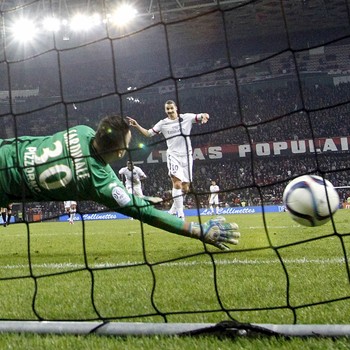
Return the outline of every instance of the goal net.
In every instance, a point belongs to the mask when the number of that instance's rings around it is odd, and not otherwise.
[[[217,214],[240,225],[241,243],[231,251],[209,250],[200,242],[173,236],[111,212],[97,203],[79,202],[75,225],[69,225],[61,203],[15,203],[11,224],[3,229],[0,253],[0,331],[120,334],[192,334],[222,332],[304,335],[349,335],[350,293],[349,251],[350,247],[348,210],[350,206],[349,171],[350,111],[350,14],[348,1],[226,0],[141,0],[134,3],[135,8],[118,8],[114,0],[12,0],[1,2],[0,111],[2,140],[26,135],[43,136],[81,124],[95,128],[103,116],[113,113],[134,117],[147,129],[163,118],[165,100],[175,100],[180,112],[209,113],[208,124],[193,127],[191,137],[194,157],[193,186],[190,193],[184,197],[186,220],[203,222]],[[322,175],[338,189],[341,207],[327,224],[315,228],[302,227],[290,218],[282,203],[283,190],[291,179],[304,174]],[[163,137],[147,139],[135,132],[127,156],[147,174],[143,189],[145,195],[163,197],[162,210],[169,210],[171,203],[171,183],[167,174],[165,141]],[[211,179],[219,185],[220,208],[210,208],[208,201]],[[126,159],[112,166],[116,172],[126,164]]]

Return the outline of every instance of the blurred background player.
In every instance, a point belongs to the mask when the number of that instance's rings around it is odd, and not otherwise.
[[[71,201],[64,201],[64,205],[65,211],[68,215],[69,217],[69,222],[70,224],[74,224],[74,220],[76,212],[77,206],[77,202],[75,201],[69,200]]]
[[[10,220],[12,215],[12,202],[10,205],[9,203],[7,207],[2,207],[1,210],[1,214],[3,222],[3,226],[5,227],[9,225],[10,224]]]
[[[210,191],[209,200],[209,204],[212,216],[214,213],[214,205],[215,207],[215,213],[216,215],[219,214],[219,195],[218,193],[220,190],[219,186],[217,185],[215,180],[211,180]]]
[[[135,119],[128,117],[129,124],[134,127],[142,134],[147,137],[152,137],[161,134],[165,137],[167,145],[167,162],[168,172],[172,182],[172,192],[173,204],[168,213],[176,215],[183,220],[185,219],[184,213],[183,194],[186,194],[189,190],[192,179],[193,158],[192,153],[192,147],[190,137],[192,126],[196,123],[203,124],[208,122],[210,116],[206,113],[202,113],[196,114],[192,113],[178,114],[177,107],[174,101],[168,99],[164,106],[167,117],[161,120],[149,129],[143,128]]]
[[[127,161],[127,166],[120,169],[119,171],[119,175],[121,176],[127,190],[130,194],[133,194],[139,197],[143,197],[142,185],[142,181],[146,179],[147,177],[143,170],[139,167],[134,165],[132,161]]]

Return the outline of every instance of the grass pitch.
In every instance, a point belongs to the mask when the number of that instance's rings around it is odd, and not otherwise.
[[[133,220],[77,222],[73,225],[55,222],[24,224],[14,224],[1,229],[0,264],[0,320],[104,320],[128,322],[178,322],[215,323],[232,318],[242,322],[287,324],[291,323],[310,324],[320,323],[349,324],[350,306],[350,285],[348,257],[350,253],[349,214],[348,210],[338,210],[333,221],[316,228],[302,227],[290,219],[287,213],[238,215],[226,216],[227,221],[234,221],[239,224],[241,235],[240,244],[228,252],[222,252],[199,241],[167,233]],[[194,217],[186,220],[198,220]]]

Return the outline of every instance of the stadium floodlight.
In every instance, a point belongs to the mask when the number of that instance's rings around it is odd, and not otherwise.
[[[60,29],[60,20],[56,18],[52,17],[48,17],[44,18],[44,19],[42,23],[44,29],[49,31],[56,32]]]
[[[137,13],[137,10],[133,7],[131,5],[123,4],[117,8],[111,17],[112,22],[118,25],[118,26],[122,26],[126,24],[136,17]]]
[[[35,38],[36,35],[38,30],[36,26],[33,21],[32,21],[28,19],[22,18],[13,23],[13,24],[10,29],[11,32],[14,38],[15,39],[19,41],[24,42],[29,41]]]

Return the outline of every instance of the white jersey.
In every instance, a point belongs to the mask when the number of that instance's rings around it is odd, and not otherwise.
[[[154,127],[148,130],[150,136],[153,136],[157,134],[163,134],[166,140],[168,150],[167,151],[169,154],[182,155],[192,154],[192,147],[190,139],[190,135],[193,123],[200,123],[200,114],[186,113],[184,114],[179,114],[177,119],[173,120],[168,117],[159,121]]]
[[[65,208],[69,208],[73,205],[77,205],[77,202],[75,201],[64,201],[64,206]]]
[[[134,165],[133,170],[130,170],[126,167],[124,167],[119,170],[119,174],[123,176],[125,180],[125,185],[129,193],[134,193],[134,194],[139,196],[143,196],[141,186],[141,179],[145,179],[147,177],[141,168],[135,166]]]
[[[210,188],[210,193],[211,191],[209,202],[211,204],[218,204],[219,202],[218,193],[220,190],[218,185],[211,185]]]

